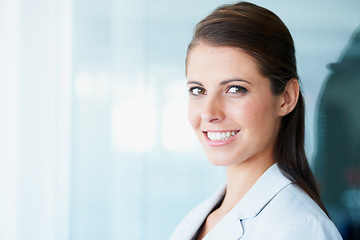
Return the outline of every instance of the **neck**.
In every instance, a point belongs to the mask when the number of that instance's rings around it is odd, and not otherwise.
[[[272,159],[268,161],[245,162],[234,165],[229,166],[226,168],[227,176],[227,180],[226,193],[223,202],[221,206],[225,211],[230,211],[243,197],[250,189],[261,176],[274,162]]]

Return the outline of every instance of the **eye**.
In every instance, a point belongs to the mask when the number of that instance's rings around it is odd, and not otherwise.
[[[190,94],[196,96],[201,95],[205,95],[206,93],[204,88],[198,87],[193,87],[189,89]]]
[[[245,88],[241,86],[230,86],[227,90],[227,91],[225,92],[230,93],[236,94],[245,93],[249,91]]]

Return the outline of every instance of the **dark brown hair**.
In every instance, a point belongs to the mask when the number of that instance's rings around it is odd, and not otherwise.
[[[298,79],[295,54],[295,50],[293,40],[289,31],[281,19],[272,12],[266,9],[250,3],[244,2],[231,5],[225,5],[217,9],[204,19],[197,24],[193,38],[188,48],[188,55],[192,48],[201,43],[208,44],[214,46],[222,46],[235,47],[241,49],[255,60],[261,73],[270,79],[272,92],[276,95],[282,94],[291,79]],[[322,202],[318,191],[316,182],[308,163],[304,148],[305,110],[303,97],[300,90],[298,101],[293,111],[282,118],[281,124],[274,150],[274,158],[284,175],[305,191],[322,209],[327,215],[327,212]]]

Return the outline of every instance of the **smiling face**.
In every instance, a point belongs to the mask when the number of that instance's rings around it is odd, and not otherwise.
[[[188,115],[189,121],[206,152],[208,159],[215,165],[226,166],[248,162],[274,162],[273,151],[281,120],[280,111],[282,96],[276,96],[271,92],[269,79],[265,77],[260,73],[254,60],[248,55],[239,49],[232,47],[222,47],[199,44],[190,50],[187,61],[187,74],[189,93],[189,100]]]

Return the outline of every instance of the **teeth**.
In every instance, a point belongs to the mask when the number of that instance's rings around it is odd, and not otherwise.
[[[210,140],[215,141],[224,141],[234,136],[238,131],[231,131],[227,132],[207,132],[207,135]]]

